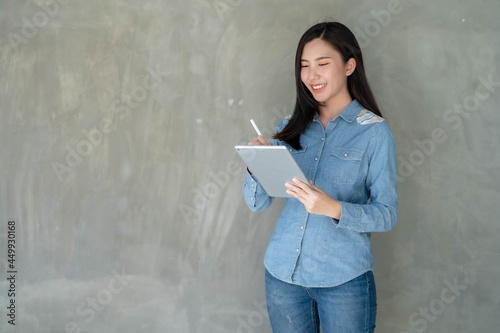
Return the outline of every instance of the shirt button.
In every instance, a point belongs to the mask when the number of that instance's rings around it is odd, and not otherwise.
[[[292,152],[292,149],[288,150],[291,152]]]
[[[318,159],[316,156],[315,160],[317,161]]]
[[[251,199],[252,200],[254,200],[253,196]]]
[[[296,252],[299,252],[299,249],[296,249]]]
[[[323,141],[326,139],[323,137],[322,140]]]
[[[349,155],[346,153],[343,155],[346,157]]]
[[[305,229],[303,228],[305,227],[301,226],[301,230]]]

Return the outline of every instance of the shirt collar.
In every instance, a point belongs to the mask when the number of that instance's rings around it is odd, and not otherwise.
[[[341,118],[350,123],[355,119],[364,108],[355,98],[339,115]],[[314,116],[314,120],[316,120],[320,121],[318,113]]]

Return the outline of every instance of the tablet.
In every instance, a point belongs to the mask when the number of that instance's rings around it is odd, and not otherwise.
[[[293,197],[285,192],[287,189],[285,185],[286,182],[293,183],[292,179],[296,178],[301,180],[307,184],[309,184],[304,174],[289,151],[286,146],[235,146],[236,150],[248,167],[256,177],[269,196],[276,197]]]

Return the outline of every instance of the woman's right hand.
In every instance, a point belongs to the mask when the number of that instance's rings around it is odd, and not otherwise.
[[[247,144],[251,146],[254,145],[272,145],[272,143],[268,143],[262,135],[259,135],[257,138],[252,141],[251,141]]]
[[[247,144],[251,146],[256,145],[274,145],[271,143],[267,142],[263,136],[261,135],[260,134],[257,138],[252,141],[251,141]],[[252,174],[251,170],[247,167],[247,169],[250,175],[252,175]]]

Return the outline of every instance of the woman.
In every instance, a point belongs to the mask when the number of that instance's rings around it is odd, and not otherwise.
[[[295,64],[297,98],[293,115],[278,123],[272,144],[287,146],[310,182],[311,186],[295,179],[286,185],[291,198],[287,198],[275,230],[269,242],[265,257],[266,300],[273,333],[300,333],[319,332],[321,326],[323,333],[373,332],[375,327],[376,307],[376,290],[372,271],[371,232],[389,231],[398,219],[397,209],[395,145],[391,129],[382,117],[365,76],[361,51],[355,37],[348,28],[338,22],[328,22],[315,25],[305,32],[298,45]],[[273,202],[249,169],[243,186],[245,199],[251,211],[263,211]],[[248,145],[270,145],[261,135]]]

